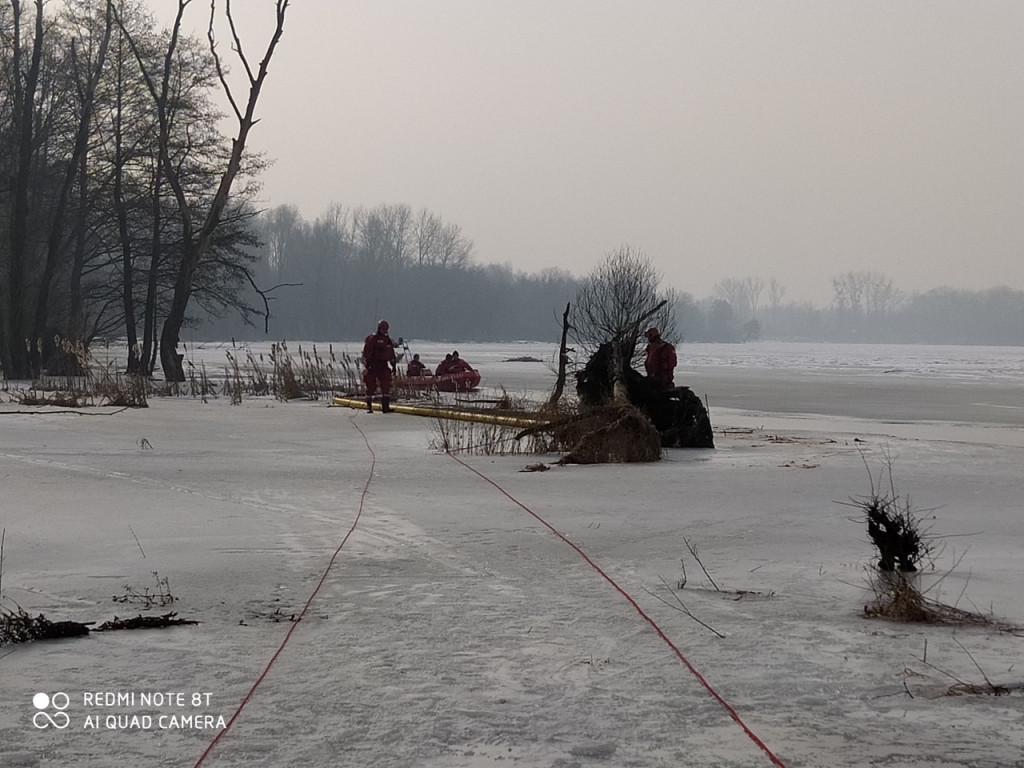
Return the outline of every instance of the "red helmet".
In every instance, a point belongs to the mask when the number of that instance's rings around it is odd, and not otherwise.
[[[658,328],[654,327],[650,327],[645,331],[645,335],[648,340],[652,340],[660,336]]]
[[[389,329],[389,323],[385,320],[379,320],[377,328],[378,332],[387,332]]]

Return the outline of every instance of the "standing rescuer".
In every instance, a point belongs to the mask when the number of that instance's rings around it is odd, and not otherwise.
[[[364,381],[366,388],[366,403],[368,412],[372,412],[373,398],[379,386],[381,392],[382,412],[389,413],[392,376],[397,370],[397,357],[394,343],[389,336],[389,323],[385,320],[380,320],[376,332],[366,337],[362,354],[364,366]]]
[[[662,389],[671,389],[674,385],[674,369],[677,363],[675,347],[661,338],[659,328],[651,327],[644,332],[648,342],[645,359],[645,369],[648,379]]]

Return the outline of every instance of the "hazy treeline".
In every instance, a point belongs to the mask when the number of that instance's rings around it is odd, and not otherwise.
[[[487,341],[555,338],[563,308],[574,296],[578,281],[563,270],[553,269],[530,275],[505,266],[481,266],[473,262],[473,245],[458,227],[425,210],[415,212],[407,205],[383,205],[370,209],[333,206],[309,223],[292,206],[280,206],[264,213],[254,222],[253,233],[263,244],[252,272],[265,295],[271,316],[269,326],[247,327],[238,315],[229,315],[196,329],[203,338],[267,338],[300,339],[357,339],[373,331],[379,318],[388,319],[394,337]]]
[[[994,345],[1024,345],[1024,291],[1001,287],[977,291],[945,287],[909,294],[899,289],[889,275],[872,271],[851,271],[833,278],[833,299],[827,307],[817,307],[809,303],[784,302],[785,288],[773,280],[766,282],[757,278],[729,279],[717,284],[712,298],[696,301],[685,295],[677,305],[678,323],[690,341],[742,341],[755,338],[783,340]]]
[[[725,300],[710,298],[697,301],[685,294],[676,305],[677,324],[687,341],[716,342],[736,342],[759,339],[798,341],[906,343],[981,345],[1024,345],[1024,291],[1001,287],[980,291],[960,290],[946,287],[907,296],[896,306],[884,312],[843,309],[834,306],[818,307],[808,303],[785,303],[761,309],[755,319],[738,312]]]
[[[766,338],[817,341],[992,345],[1024,345],[1024,291],[1001,287],[978,291],[973,291],[944,287],[906,296],[886,312],[868,312],[832,306],[822,310],[807,304],[792,304],[765,311],[762,336]]]
[[[236,315],[210,320],[195,330],[203,338],[357,339],[372,331],[378,318],[387,318],[398,336],[444,340],[557,340],[564,306],[575,299],[584,280],[555,267],[530,275],[505,266],[475,264],[473,246],[458,227],[425,210],[415,212],[406,205],[384,205],[371,209],[332,206],[312,222],[304,220],[294,206],[280,206],[263,213],[252,222],[253,237],[263,244],[254,253],[253,277],[266,294],[271,315],[269,325],[248,326]],[[833,301],[825,307],[785,301],[785,287],[775,281],[749,277],[721,280],[710,297],[697,299],[688,293],[674,292],[675,330],[684,342],[740,342],[754,339],[981,344],[1024,344],[1024,292],[1003,287],[979,292],[942,288],[919,294],[905,295],[884,273],[847,272],[833,278]],[[258,303],[263,300],[253,294],[242,303]]]

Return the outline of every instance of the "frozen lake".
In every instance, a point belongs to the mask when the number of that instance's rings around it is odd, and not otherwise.
[[[464,768],[629,766],[644,768],[768,766],[771,760],[724,709],[726,702],[784,766],[800,767],[1006,768],[1024,753],[1019,630],[893,623],[864,617],[871,550],[855,510],[841,503],[869,491],[869,476],[892,458],[896,480],[939,538],[934,564],[921,575],[933,597],[1022,626],[1020,501],[1024,460],[1019,349],[765,345],[681,345],[676,380],[707,398],[716,430],[716,450],[671,450],[656,464],[556,466],[553,456],[472,456],[437,452],[430,419],[354,411],[317,400],[153,398],[149,408],[84,412],[0,404],[0,528],[5,530],[2,603],[56,620],[101,621],[146,610],[111,600],[168,578],[175,603],[146,613],[173,611],[200,624],[0,647],[0,766],[26,768],[139,766]],[[543,394],[551,387],[554,344],[458,344],[490,386]],[[186,346],[186,356],[212,373],[224,364],[227,345]],[[180,726],[183,714],[236,720],[231,728]],[[433,365],[454,345],[413,342],[410,347]],[[141,703],[152,692],[188,692],[187,705]],[[616,582],[617,591],[553,531],[579,547]],[[137,694],[115,706],[97,705],[96,694]],[[687,541],[698,548],[715,588],[687,552]],[[706,688],[666,645],[667,637],[708,684]],[[998,697],[984,691],[986,678],[1009,691]],[[981,693],[956,689],[959,680],[981,686]],[[539,460],[551,471],[523,472]],[[68,727],[49,728],[44,713]]]
[[[963,380],[1006,380],[1020,382],[1024,377],[1024,347],[873,344],[838,344],[765,341],[740,344],[716,344],[684,343],[677,346],[681,370],[714,368],[791,370],[804,373],[841,374],[849,376],[880,375],[891,377],[935,377]],[[438,342],[412,339],[407,341],[410,353],[419,353],[424,360],[436,365],[447,352],[458,349],[461,355],[479,366],[501,363],[512,358],[531,356],[552,364],[558,347],[553,343],[525,341],[508,343]],[[231,342],[201,342],[185,344],[188,359],[221,365],[225,363],[225,352],[232,349]],[[358,354],[362,342],[352,340],[328,342],[287,341],[289,350],[294,353],[301,347],[307,351],[315,344],[322,354],[332,345],[335,351]],[[238,344],[234,348],[268,352],[273,341]]]
[[[721,409],[750,413],[809,414],[890,422],[946,422],[966,424],[987,424],[1024,428],[1024,347],[993,347],[755,342],[743,344],[682,344],[677,347],[679,360],[675,380],[704,398],[713,414]],[[432,368],[454,349],[481,371],[487,392],[503,388],[510,393],[542,398],[554,387],[557,344],[537,342],[493,343],[408,341],[409,354],[418,353]],[[186,345],[186,358],[213,370],[224,367],[231,342]],[[315,344],[322,357],[332,346],[335,354],[359,354],[360,341]],[[269,353],[271,342],[237,346],[235,354],[250,348],[256,355]],[[289,353],[312,350],[312,342],[288,342]],[[541,362],[512,362],[522,358],[532,358]]]

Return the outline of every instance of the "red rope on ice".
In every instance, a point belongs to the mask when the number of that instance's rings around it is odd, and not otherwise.
[[[234,713],[223,728],[211,742],[194,765],[197,768],[203,763],[214,747],[229,730],[266,676],[277,659],[281,654],[316,596],[325,582],[340,552],[354,531],[362,514],[367,493],[376,464],[376,456],[367,438],[354,419],[350,417],[353,425],[362,437],[371,457],[370,471],[361,493],[357,513],[350,527],[331,557],[319,581],[295,619],[279,646]]]
[[[785,768],[785,765],[753,731],[746,725],[737,712],[710,684],[685,656],[661,628],[641,607],[636,600],[598,565],[577,545],[560,532],[539,515],[514,497],[497,483],[453,454],[448,453],[451,458],[492,486],[511,501],[529,514],[575,551],[617,591],[623,596],[669,647],[701,684],[721,705],[746,734],[768,757],[774,765]]]

